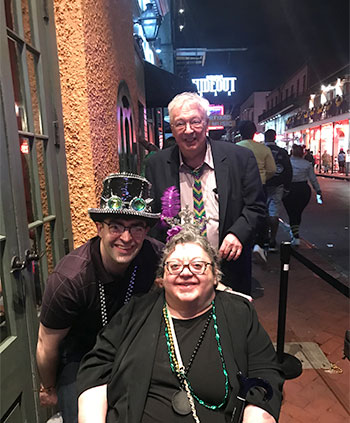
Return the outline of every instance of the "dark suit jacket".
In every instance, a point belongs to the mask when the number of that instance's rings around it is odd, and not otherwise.
[[[266,206],[259,173],[254,154],[248,149],[220,141],[209,141],[211,146],[214,164],[219,202],[219,247],[227,233],[234,233],[244,246],[241,256],[236,262],[222,262],[222,269],[226,277],[224,282],[239,291],[250,294],[251,262],[251,243],[253,239],[258,225],[266,214]],[[146,177],[152,184],[152,194],[155,199],[153,207],[156,212],[161,211],[161,198],[165,190],[171,186],[176,186],[179,190],[179,150],[177,145],[167,149],[163,150],[150,157],[146,166]],[[158,226],[151,234],[155,237],[164,241],[164,235],[160,231]]]
[[[108,405],[109,409],[107,423],[121,422],[136,423],[141,421],[152,373],[161,324],[164,295],[162,289],[139,298],[133,297],[129,304],[122,308],[100,334],[94,349],[84,357],[78,376],[78,395],[92,387],[108,383]],[[236,376],[239,369],[245,377],[260,377],[272,384],[273,396],[269,402],[263,401],[263,392],[258,388],[251,389],[247,396],[247,402],[258,406],[266,410],[278,420],[281,398],[283,379],[274,349],[268,336],[258,321],[255,309],[249,301],[239,296],[223,292],[217,292],[215,302],[218,328],[230,385],[232,392],[225,409],[225,414],[230,416],[234,406],[239,387],[239,383]]]

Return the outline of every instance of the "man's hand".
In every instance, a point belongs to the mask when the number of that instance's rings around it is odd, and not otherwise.
[[[59,345],[61,341],[67,334],[70,328],[62,329],[51,329],[46,327],[40,322],[39,328],[37,348],[36,354],[37,364],[41,381],[39,392],[40,404],[45,407],[55,406],[57,403],[57,395],[55,387],[56,383],[56,376],[59,359]]]
[[[230,233],[228,234],[227,234],[222,243],[219,249],[219,256],[229,261],[233,260],[237,260],[241,254],[243,246],[239,240],[234,234]]]
[[[259,407],[250,404],[245,407],[243,417],[243,423],[276,423],[274,417],[271,415],[266,411]]]
[[[49,388],[45,388],[41,386],[39,390],[39,395],[40,405],[44,407],[52,407],[57,405],[57,400],[58,402],[56,390],[54,387]]]

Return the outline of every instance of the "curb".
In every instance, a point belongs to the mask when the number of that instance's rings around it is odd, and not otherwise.
[[[317,178],[318,177],[331,178],[331,179],[344,180],[348,181],[350,180],[350,176],[342,175],[344,176],[332,174],[320,173],[316,173]]]

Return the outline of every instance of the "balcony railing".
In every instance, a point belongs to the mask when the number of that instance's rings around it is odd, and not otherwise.
[[[323,105],[320,105],[309,110],[300,111],[294,115],[289,117],[286,122],[286,129],[289,129],[303,125],[324,120],[344,113],[349,112],[349,104],[344,96],[338,96],[334,99],[329,101]]]
[[[264,111],[260,116],[259,114],[258,121],[260,122],[270,118],[280,113],[285,111],[286,112],[292,108],[298,107],[306,103],[308,99],[308,95],[304,95],[298,96],[298,97],[294,95],[287,98],[273,107],[268,110]]]

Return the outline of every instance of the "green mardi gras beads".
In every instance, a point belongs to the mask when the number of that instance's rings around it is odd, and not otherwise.
[[[219,355],[221,360],[223,373],[225,378],[225,393],[223,401],[217,405],[208,404],[204,401],[199,398],[194,392],[192,387],[185,373],[180,372],[179,366],[174,354],[174,350],[170,326],[168,318],[167,308],[165,302],[163,309],[163,313],[165,320],[165,333],[170,364],[171,369],[179,378],[181,383],[181,378],[183,378],[187,381],[189,389],[193,398],[195,398],[198,403],[207,408],[212,410],[216,410],[222,408],[226,403],[228,397],[229,391],[229,384],[228,375],[223,355],[222,348],[220,341],[220,336],[218,330],[217,322],[215,305],[213,299],[212,304],[213,311],[212,312],[215,334]]]

